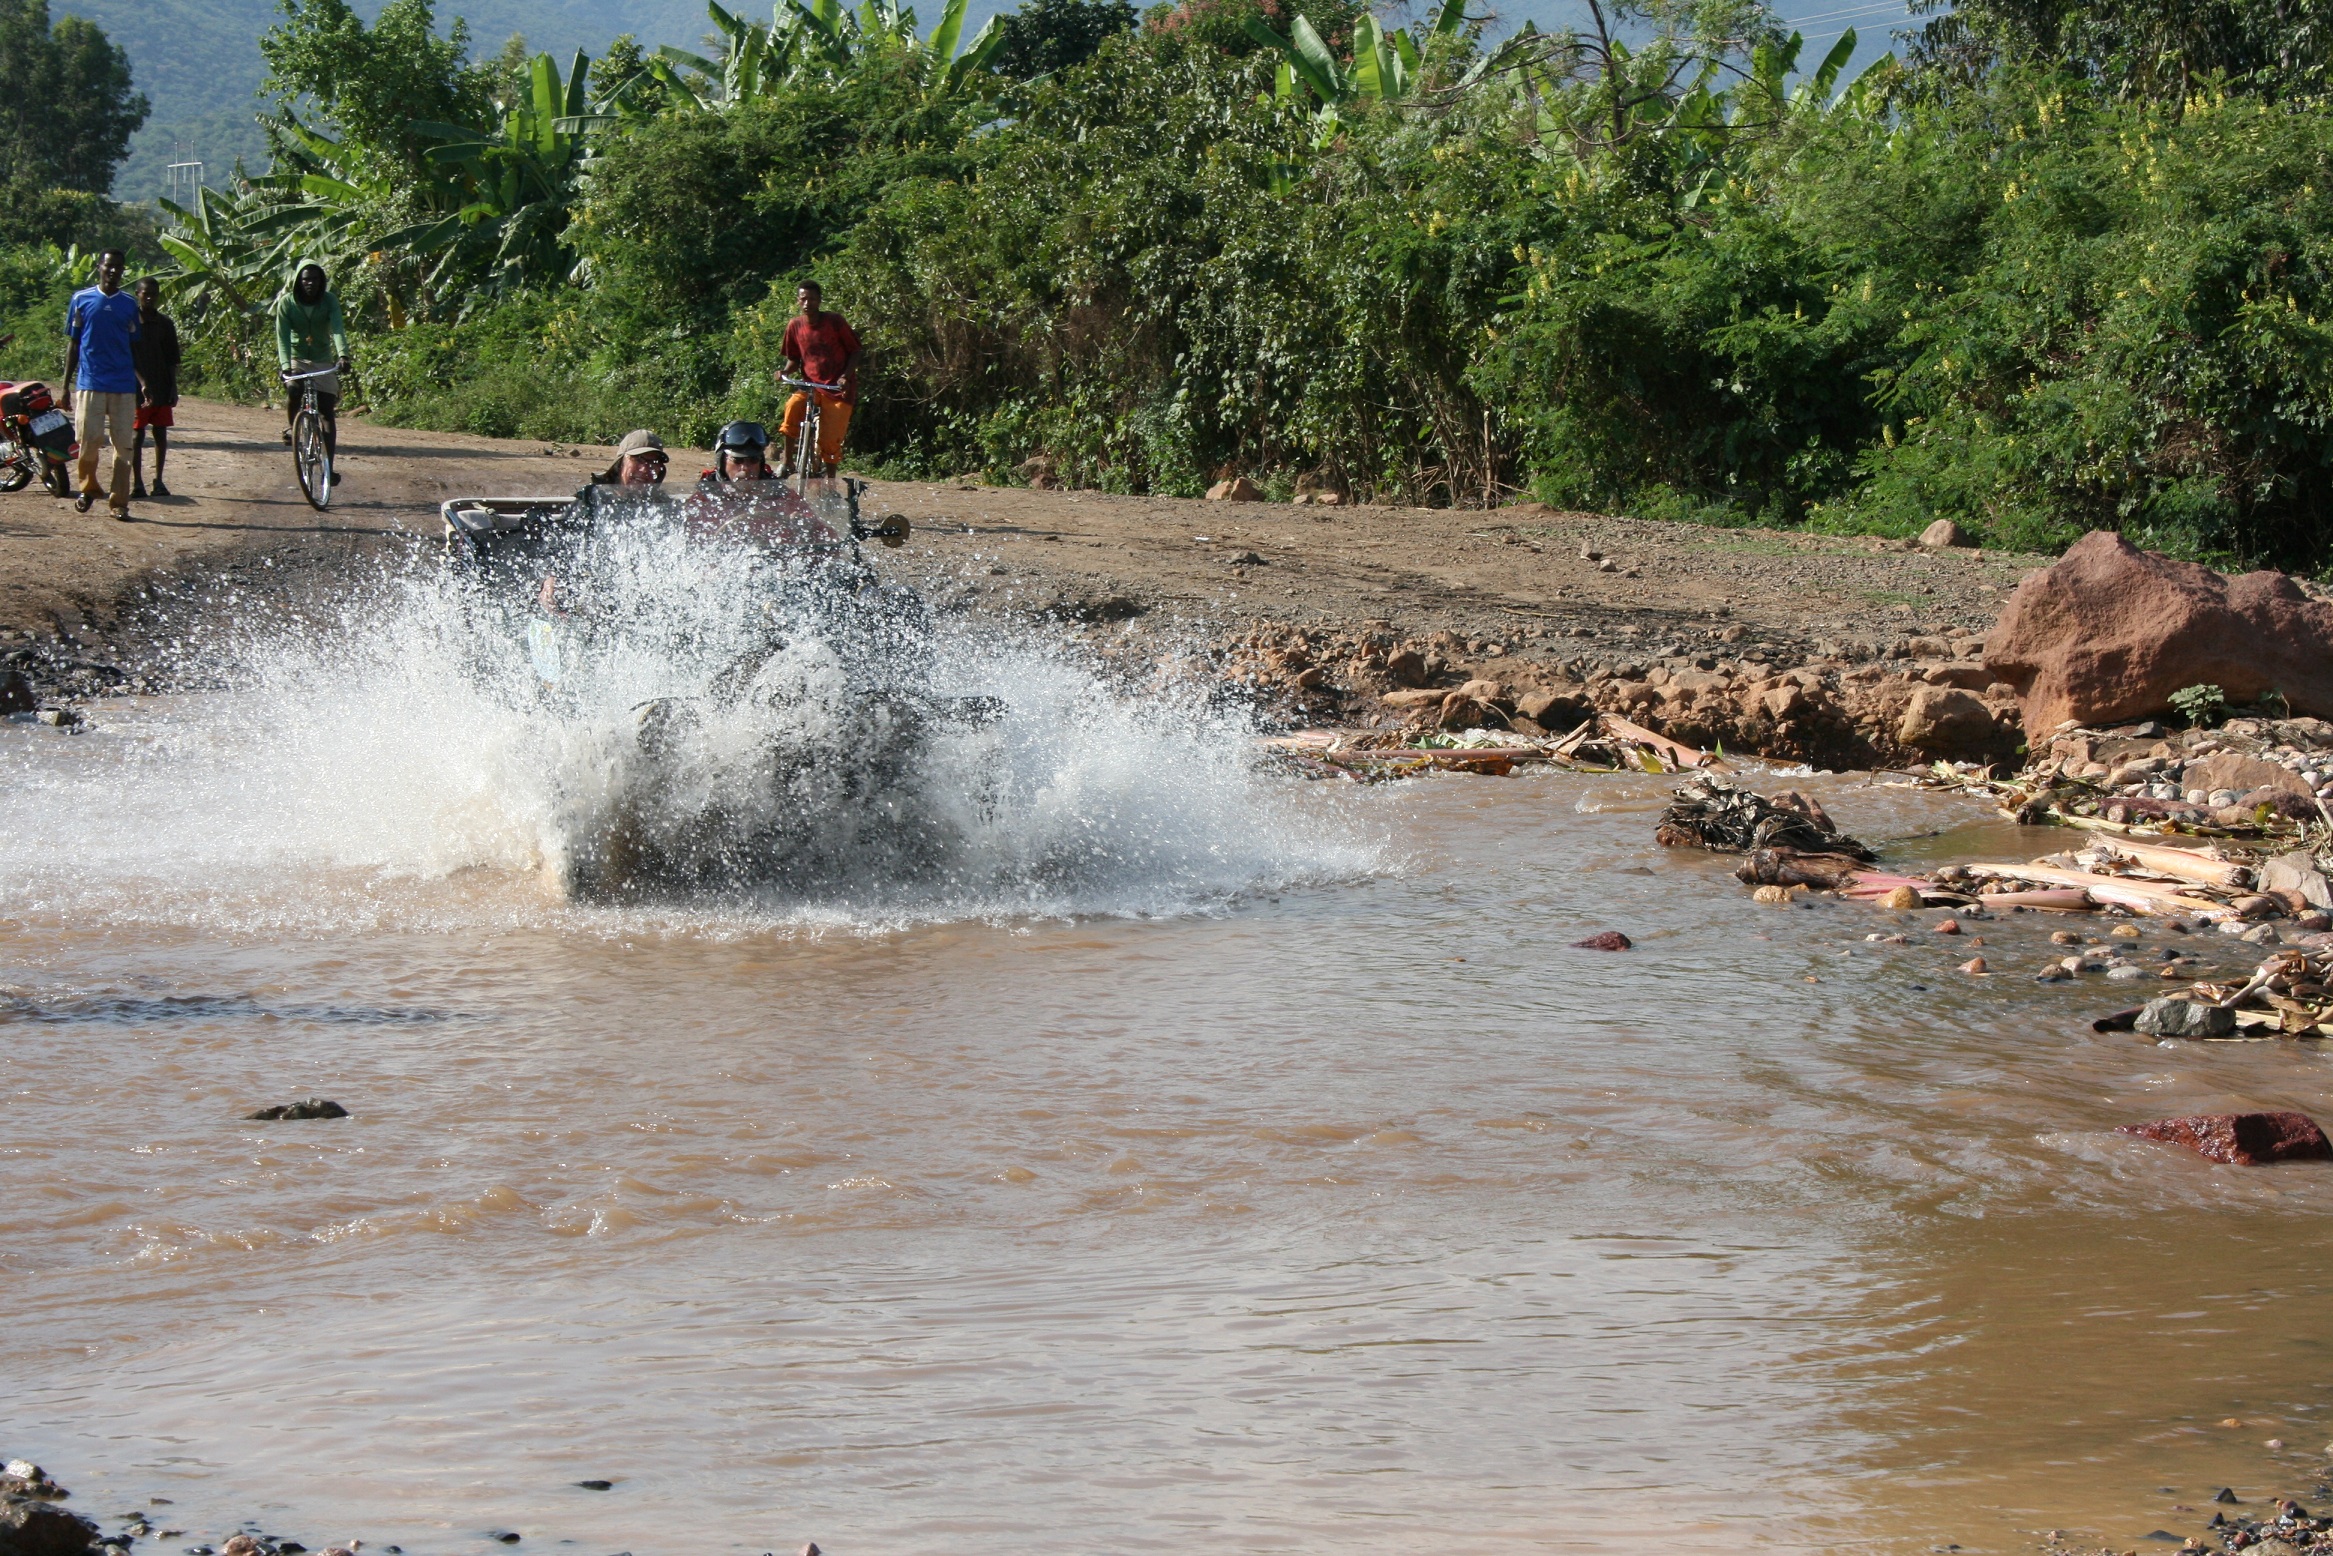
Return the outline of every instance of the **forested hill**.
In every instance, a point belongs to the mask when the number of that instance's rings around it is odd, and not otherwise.
[[[215,184],[239,154],[264,167],[265,141],[254,121],[259,106],[254,95],[264,72],[256,40],[282,17],[274,0],[56,0],[53,14],[87,16],[129,52],[137,88],[151,100],[152,112],[114,183],[117,198],[147,201],[162,191],[163,169],[180,148],[208,164]],[[691,46],[708,27],[702,0],[458,0],[440,13],[465,17],[480,53],[492,54],[512,34],[523,34],[530,46],[563,55],[578,47],[597,52],[618,34],[634,33],[650,48],[662,42]],[[355,8],[370,21],[382,0],[361,0]]]

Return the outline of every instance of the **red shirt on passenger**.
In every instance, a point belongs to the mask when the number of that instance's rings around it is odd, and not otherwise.
[[[805,377],[816,384],[840,384],[847,360],[861,349],[859,338],[840,314],[822,310],[813,320],[797,316],[789,322],[782,341],[782,355],[802,362]]]

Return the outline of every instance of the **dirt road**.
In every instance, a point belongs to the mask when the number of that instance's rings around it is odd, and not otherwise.
[[[908,514],[917,534],[906,549],[880,554],[886,569],[924,585],[945,608],[1180,623],[1223,634],[1262,620],[1344,626],[1381,621],[1401,635],[1453,634],[1464,639],[1565,639],[1567,651],[1591,660],[1690,650],[1699,638],[1767,648],[1781,661],[1839,646],[1982,633],[2015,578],[2041,559],[1968,552],[1924,554],[1876,541],[1652,523],[1519,506],[1495,511],[1243,504],[990,487],[961,482],[877,482],[871,511]],[[206,580],[234,580],[246,599],[348,571],[357,560],[434,540],[438,500],[457,493],[530,494],[572,491],[607,452],[344,423],[340,497],[326,515],[301,500],[273,410],[186,401],[169,468],[172,499],[139,504],[127,524],[30,490],[0,498],[0,649],[19,664],[46,663],[86,694],[92,674],[135,686],[155,674],[142,606],[155,592]],[[703,455],[675,450],[675,482],[692,479]]]

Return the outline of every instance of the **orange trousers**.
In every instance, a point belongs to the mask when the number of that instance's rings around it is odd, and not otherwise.
[[[810,391],[816,394],[820,416],[819,437],[819,460],[829,468],[838,467],[843,443],[854,407],[839,396],[823,391]],[[781,435],[790,453],[807,413],[809,394],[798,390],[787,400],[781,426]]]

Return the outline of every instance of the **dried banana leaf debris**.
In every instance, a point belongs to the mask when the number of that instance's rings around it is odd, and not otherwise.
[[[2286,947],[2259,965],[2250,979],[2239,985],[2199,981],[2183,991],[2152,1002],[2134,1025],[2140,1031],[2195,1029],[2202,1023],[2180,1023],[2161,1020],[2155,1008],[2183,998],[2193,1004],[2227,1010],[2233,1018],[2233,1036],[2333,1037],[2333,949]]]
[[[1768,797],[1720,778],[1700,777],[1678,788],[1656,827],[1656,840],[1665,847],[1697,847],[1719,852],[1836,855],[1862,864],[1877,858],[1863,843],[1841,834],[1817,800],[1795,790]]]
[[[1720,755],[1704,752],[1676,741],[1615,714],[1599,713],[1549,747],[1551,755],[1569,766],[1601,771],[1632,770],[1659,773],[1693,771],[1728,773],[1734,771]]]
[[[1730,771],[1720,759],[1615,716],[1603,713],[1560,739],[1534,737],[1503,730],[1447,732],[1309,730],[1263,742],[1266,752],[1309,776],[1339,776],[1372,780],[1449,770],[1505,777],[1519,764],[1540,763],[1575,771],[1635,771],[1667,773],[1691,770]]]
[[[1433,745],[1415,744],[1408,736],[1374,731],[1352,732],[1313,730],[1263,741],[1267,755],[1306,776],[1375,781],[1437,771],[1457,771],[1504,777],[1520,762],[1544,762],[1550,759],[1546,748],[1511,735],[1498,740],[1442,737]]]

